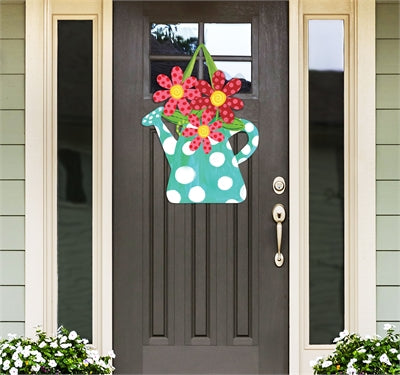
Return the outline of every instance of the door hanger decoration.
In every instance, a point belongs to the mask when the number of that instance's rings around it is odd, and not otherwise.
[[[159,107],[144,117],[142,121],[143,126],[154,126],[171,169],[166,195],[170,203],[239,203],[245,201],[247,194],[246,187],[238,166],[253,154],[259,143],[258,130],[249,120],[236,118],[232,110],[241,110],[244,105],[242,100],[233,96],[241,89],[241,80],[234,78],[226,82],[224,73],[216,68],[215,64],[204,45],[200,43],[184,72],[178,65],[171,69],[171,79],[163,74],[158,74],[157,81],[164,90],[155,91],[153,99],[156,103],[165,102],[165,106]],[[204,80],[198,80],[191,75],[200,49],[202,48],[209,73],[211,84]],[[240,131],[248,134],[248,142],[237,154],[233,153],[229,138]],[[163,122],[163,118],[176,125],[177,141]]]

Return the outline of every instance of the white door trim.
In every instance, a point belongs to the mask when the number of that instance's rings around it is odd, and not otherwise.
[[[82,2],[67,0],[26,0],[26,7],[26,194],[26,267],[25,330],[27,335],[32,336],[37,325],[41,325],[47,332],[54,332],[57,327],[57,287],[56,230],[57,217],[56,204],[56,86],[57,46],[55,25],[58,19],[89,19],[93,21],[94,29],[93,59],[94,63],[93,86],[93,121],[94,125],[93,142],[93,319],[93,342],[103,353],[112,348],[112,341],[112,88],[112,0],[89,0]]]
[[[333,345],[308,345],[308,338],[308,196],[308,141],[307,137],[308,119],[307,106],[306,67],[304,24],[305,17],[322,18],[336,15],[340,18],[347,17],[349,21],[347,38],[348,48],[348,84],[346,106],[347,137],[345,154],[346,166],[346,190],[345,281],[345,328],[363,334],[372,334],[376,331],[375,239],[375,0],[338,0],[334,2],[317,0],[290,0],[289,5],[289,64],[290,84],[289,93],[290,195],[290,360],[290,374],[311,374],[312,370],[309,366],[309,360],[332,350]]]

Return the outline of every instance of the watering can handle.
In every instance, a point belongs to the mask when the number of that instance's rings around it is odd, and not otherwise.
[[[259,136],[258,131],[254,124],[246,120],[242,119],[246,127],[242,130],[247,133],[248,137],[248,141],[247,143],[235,156],[237,160],[238,164],[240,164],[247,160],[255,151],[257,149],[259,142]]]

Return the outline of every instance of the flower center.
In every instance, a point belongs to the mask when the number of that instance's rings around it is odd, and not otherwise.
[[[223,105],[225,103],[226,99],[226,94],[223,92],[218,90],[213,92],[210,98],[211,102],[215,107],[219,107]]]
[[[181,99],[184,95],[184,90],[182,86],[178,84],[173,86],[170,89],[170,94],[172,98],[177,99]]]
[[[198,129],[198,133],[201,138],[207,138],[209,136],[210,132],[210,130],[208,126],[206,125],[200,125]]]

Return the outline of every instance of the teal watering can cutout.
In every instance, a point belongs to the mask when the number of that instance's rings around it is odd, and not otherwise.
[[[162,120],[163,107],[159,107],[143,118],[142,125],[147,127],[154,126],[171,169],[166,195],[169,202],[174,203],[239,203],[245,201],[247,194],[246,187],[238,165],[249,159],[258,146],[259,138],[257,127],[249,121],[241,119],[245,127],[241,130],[229,130],[223,127],[217,130],[225,136],[222,141],[218,142],[211,140],[212,147],[210,153],[204,153],[200,146],[195,152],[190,149],[190,144],[194,137],[189,138],[182,135],[176,140]],[[228,138],[239,132],[245,132],[248,136],[248,143],[235,155]]]

